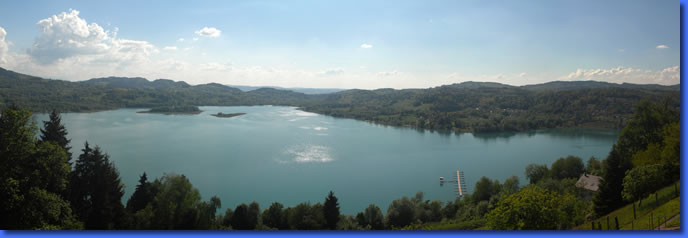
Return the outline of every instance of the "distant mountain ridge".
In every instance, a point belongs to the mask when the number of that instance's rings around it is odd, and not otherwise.
[[[289,88],[274,86],[254,86],[232,85],[225,85],[227,86],[240,89],[242,91],[246,92],[255,90],[263,88],[271,88],[281,90],[287,90],[300,93],[309,94],[325,94],[338,92],[347,90],[348,89],[330,88],[298,88],[300,87],[294,88]]]
[[[619,84],[606,82],[594,81],[554,81],[545,83],[521,86],[522,88],[530,90],[546,90],[559,91],[579,89],[604,88],[609,88],[613,87],[622,88],[651,89],[666,90],[680,90],[680,84],[672,85],[644,84],[637,84],[625,83]]]
[[[680,85],[667,86],[657,85],[619,84],[591,81],[564,82],[560,81],[521,86],[514,86],[492,82],[466,82],[423,89],[400,89],[383,88],[372,90],[352,89],[323,94],[307,94],[290,90],[271,88],[260,88],[248,91],[216,83],[190,85],[186,82],[161,79],[152,81],[138,77],[133,78],[119,77],[98,78],[76,82],[47,79],[18,73],[0,68],[0,109],[14,104],[34,112],[47,112],[53,109],[64,112],[84,112],[125,108],[147,108],[171,106],[242,106],[265,105],[296,106],[302,110],[335,117],[350,118],[388,125],[460,132],[501,132],[563,127],[608,128],[620,128],[631,118],[634,106],[642,100],[663,101],[673,107],[680,107]]]
[[[138,77],[128,78],[130,77],[108,77],[104,78],[95,78],[80,82],[80,83],[91,84],[95,84],[99,85],[116,87],[127,88],[160,88],[181,87],[183,88],[190,87],[190,85],[183,81],[175,81],[167,79],[159,79],[152,81],[150,81],[144,78]]]

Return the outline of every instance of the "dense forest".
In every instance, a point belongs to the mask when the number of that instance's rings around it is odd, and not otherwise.
[[[680,112],[667,102],[659,103],[643,100],[635,108],[633,115],[606,159],[589,158],[585,164],[581,158],[571,156],[556,160],[551,166],[532,164],[525,168],[525,174],[529,181],[524,187],[516,176],[509,177],[504,183],[484,177],[476,182],[473,193],[463,198],[445,202],[425,200],[422,191],[411,197],[405,197],[392,201],[385,214],[375,203],[356,214],[340,214],[338,199],[331,190],[321,203],[301,203],[291,208],[277,202],[262,210],[259,203],[241,204],[217,214],[223,203],[215,196],[205,202],[186,176],[171,173],[150,181],[144,172],[141,176],[134,192],[123,205],[124,189],[116,166],[100,148],[86,143],[76,161],[71,161],[67,153],[70,149],[68,133],[62,124],[60,114],[54,110],[39,132],[36,122],[31,120],[31,113],[16,106],[5,107],[0,116],[0,183],[0,229],[220,229],[251,230],[296,229],[300,230],[323,229],[355,230],[362,229],[443,229],[448,226],[452,229],[569,229],[607,213],[626,204],[641,200],[666,185],[680,180]],[[582,172],[603,176],[603,181],[591,200],[586,197],[586,192],[574,184]]]
[[[425,89],[407,89],[347,90],[334,93],[312,95],[271,88],[262,88],[246,92],[238,89],[215,83],[195,85],[164,79],[149,81],[143,78],[100,78],[77,82],[45,79],[21,74],[0,68],[0,109],[15,104],[32,112],[47,112],[54,109],[64,112],[82,112],[123,108],[178,108],[194,106],[281,105],[298,107],[302,110],[333,116],[364,120],[380,124],[446,131],[467,132],[524,131],[536,129],[565,127],[612,128],[620,129],[627,124],[633,113],[633,107],[643,99],[654,101],[663,101],[672,108],[680,108],[680,85],[669,86],[624,84],[585,81],[575,82],[556,82],[518,87],[495,83],[468,82]]]

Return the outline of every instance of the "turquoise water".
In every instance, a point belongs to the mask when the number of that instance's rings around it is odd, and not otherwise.
[[[253,107],[200,107],[204,112],[197,115],[169,115],[138,113],[141,109],[124,109],[91,113],[63,113],[62,119],[68,131],[75,160],[87,139],[90,145],[99,145],[111,158],[120,172],[125,188],[125,201],[132,195],[140,175],[145,171],[150,179],[168,173],[185,174],[206,200],[215,194],[222,199],[222,210],[255,200],[265,209],[274,201],[291,207],[303,201],[322,202],[331,189],[338,198],[343,214],[355,214],[374,202],[385,211],[392,200],[423,191],[427,200],[454,200],[456,191],[450,186],[439,186],[439,177],[452,178],[457,169],[464,170],[469,192],[481,175],[502,181],[515,174],[520,177],[522,185],[528,183],[523,172],[529,163],[550,164],[558,158],[573,155],[586,159],[592,156],[605,158],[620,132],[609,130],[577,130],[569,129],[547,130],[524,133],[464,134],[442,133],[377,125],[349,119],[341,119],[300,111],[290,107],[257,106]],[[243,112],[247,115],[229,118],[218,118],[209,115],[218,112],[229,113]],[[39,122],[47,119],[47,115],[39,114],[34,118]]]

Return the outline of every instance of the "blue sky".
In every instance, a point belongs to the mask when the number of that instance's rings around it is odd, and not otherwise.
[[[196,84],[212,82],[240,85],[301,87],[378,88],[422,88],[466,81],[489,81],[520,85],[559,80],[592,80],[616,82],[679,84],[680,45],[679,1],[555,1],[533,0],[529,1],[113,1],[16,1],[3,4],[0,12],[0,66],[23,73],[72,81],[108,76],[142,76],[150,79],[167,78]]]

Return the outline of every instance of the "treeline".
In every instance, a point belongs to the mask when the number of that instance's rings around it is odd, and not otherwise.
[[[513,132],[547,128],[623,128],[632,116],[634,106],[643,98],[658,101],[666,100],[672,108],[677,108],[680,103],[680,91],[614,87],[573,89],[564,91],[537,91],[516,87],[461,87],[461,85],[450,85],[427,89],[415,89],[399,90],[383,89],[370,91],[364,90],[352,90],[320,96],[319,100],[310,101],[300,107],[304,110],[337,117],[344,117],[362,120],[388,125],[458,132]]]
[[[529,165],[526,169],[526,176],[530,181],[530,185],[501,200],[495,208],[488,213],[487,227],[491,229],[565,229],[602,216],[631,202],[638,201],[639,207],[641,200],[659,189],[680,179],[680,111],[665,101],[657,103],[644,100],[637,105],[632,119],[624,129],[606,159],[601,162],[594,158],[589,159],[585,167],[581,159],[574,157],[563,158],[554,162],[549,169],[544,165]],[[575,186],[576,178],[583,172],[590,174],[600,175],[602,179],[598,191],[593,194],[592,201],[585,200],[588,192]]]
[[[14,103],[33,112],[46,112],[55,109],[65,112],[78,112],[124,108],[147,108],[189,105],[198,106],[281,105],[299,107],[303,110],[338,117],[352,118],[388,125],[457,132],[511,132],[563,127],[623,128],[631,118],[634,106],[643,98],[653,101],[667,101],[672,108],[680,107],[680,89],[676,86],[617,84],[598,82],[556,82],[518,87],[494,83],[469,82],[426,89],[408,89],[348,90],[331,94],[311,95],[284,90],[265,88],[244,92],[238,89],[214,83],[191,86],[183,82],[174,82],[170,80],[156,80],[152,82],[142,78],[107,78],[76,82],[44,79],[17,73],[0,68],[0,109]]]
[[[558,159],[549,166],[532,164],[524,170],[530,184],[521,187],[516,176],[508,178],[504,183],[484,177],[476,182],[474,192],[465,198],[447,202],[424,200],[422,193],[392,201],[385,214],[374,204],[354,216],[339,214],[338,199],[331,192],[322,203],[302,203],[290,208],[275,202],[263,211],[256,202],[227,209],[220,215],[216,214],[222,202],[215,196],[204,202],[199,192],[184,175],[169,174],[149,182],[145,172],[141,177],[135,191],[126,204],[122,204],[123,186],[116,167],[99,147],[86,144],[75,162],[70,160],[67,133],[57,112],[53,112],[40,131],[31,118],[31,113],[12,105],[0,113],[0,177],[0,228],[5,229],[341,229],[438,229],[445,227],[456,229],[568,229],[629,203],[645,197],[667,184],[680,179],[680,112],[668,101],[657,103],[643,101],[636,106],[634,115],[622,132],[607,158],[601,161],[591,157],[585,165],[582,159],[572,156]],[[603,176],[603,181],[591,201],[586,199],[591,195],[575,185],[576,179],[584,172]]]

